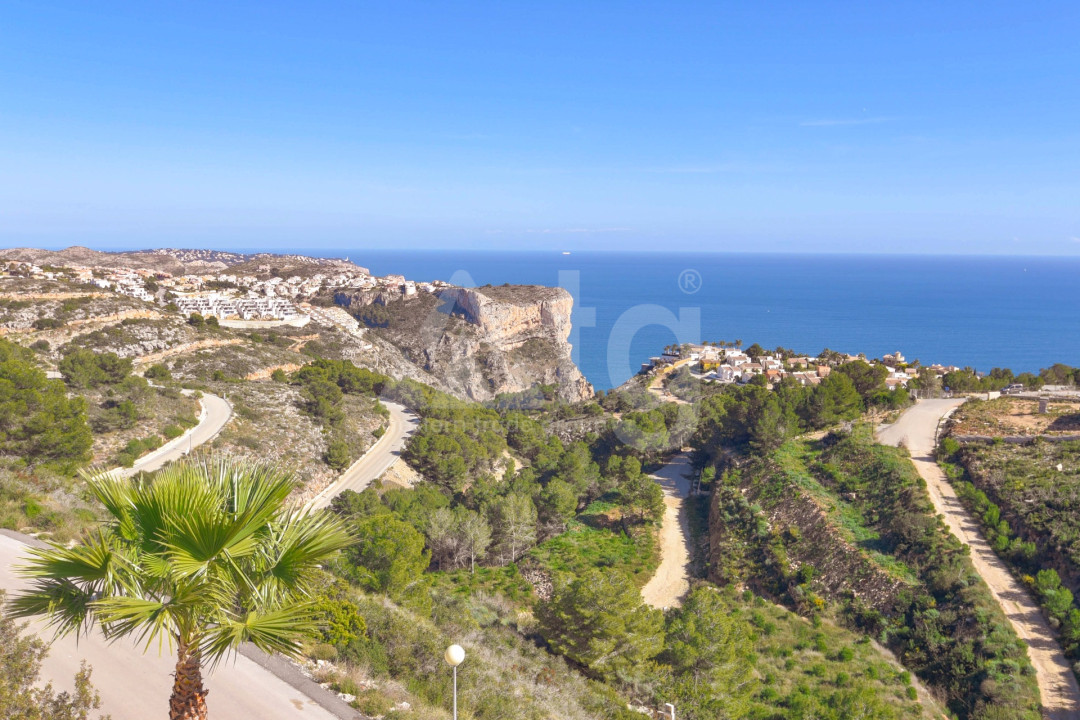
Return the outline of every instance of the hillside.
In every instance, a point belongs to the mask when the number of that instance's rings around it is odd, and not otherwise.
[[[924,485],[901,451],[874,445],[861,430],[853,434],[832,434],[819,441],[790,441],[771,454],[729,467],[717,482],[710,513],[712,576],[719,581],[743,582],[805,614],[828,616],[882,640],[930,689],[944,697],[950,710],[964,718],[994,718],[992,707],[1004,702],[1014,709],[1008,717],[1037,719],[1038,693],[1024,649],[955,538],[935,515]],[[994,692],[987,696],[987,681],[993,682]]]
[[[956,414],[938,454],[961,499],[982,523],[982,529],[994,550],[1024,582],[1039,601],[1052,627],[1057,631],[1065,653],[1080,677],[1080,604],[1075,599],[1080,590],[1080,440],[1061,440],[1060,435],[1073,436],[1080,412],[1080,403],[1053,403],[1044,416],[1027,407],[1036,401],[1006,402],[967,402]],[[976,434],[1009,435],[1011,442],[984,440],[956,441]]]
[[[264,253],[254,254],[242,254],[222,251],[195,249],[160,249],[118,252],[104,252],[76,246],[57,251],[28,248],[0,249],[0,259],[31,263],[40,266],[78,266],[96,268],[126,268],[151,270],[176,275],[207,273],[228,269],[241,272],[249,270],[261,271],[268,274],[273,269],[286,272],[317,267],[348,265],[367,273],[366,269],[335,259],[312,258],[307,256]]]

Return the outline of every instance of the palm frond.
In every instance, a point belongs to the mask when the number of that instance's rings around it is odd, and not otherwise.
[[[73,632],[79,635],[89,632],[94,623],[94,615],[90,607],[95,598],[93,593],[66,579],[60,578],[40,578],[31,583],[30,588],[8,601],[8,608],[14,617],[46,616],[46,625],[53,628],[57,635],[66,635]]]
[[[83,544],[69,548],[53,544],[46,548],[28,548],[28,558],[26,563],[16,567],[16,572],[24,577],[32,578],[63,579],[81,586],[88,591],[100,593],[113,593],[131,589],[129,581],[130,564],[110,536],[104,532],[99,531],[87,537]]]
[[[251,612],[236,618],[228,618],[208,630],[201,641],[201,656],[213,666],[232,651],[236,650],[243,642],[250,642],[266,652],[278,652],[294,658],[299,651],[301,638],[315,630],[313,603],[304,601],[262,613]]]
[[[177,634],[176,620],[171,612],[169,603],[155,600],[132,597],[116,596],[98,600],[93,603],[93,609],[107,639],[114,640],[120,637],[132,636],[137,643],[142,643],[145,639],[147,648],[156,638],[160,641],[166,638],[170,640]]]
[[[129,541],[135,540],[137,530],[132,519],[133,499],[133,489],[130,481],[117,475],[110,471],[104,472],[87,472],[81,473],[91,492],[113,518],[113,522],[120,536]]]
[[[342,521],[329,513],[305,513],[301,512],[288,515],[267,555],[268,565],[267,573],[287,589],[296,588],[307,574],[318,564],[354,542]]]

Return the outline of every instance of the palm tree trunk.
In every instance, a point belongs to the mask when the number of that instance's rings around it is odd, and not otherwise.
[[[193,650],[181,642],[179,649],[170,704],[169,720],[207,720],[208,716],[206,702],[207,691],[202,684],[201,663],[197,648]]]

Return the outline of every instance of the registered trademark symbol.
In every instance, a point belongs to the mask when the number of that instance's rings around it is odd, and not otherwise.
[[[699,272],[693,269],[686,269],[681,272],[678,278],[678,284],[683,293],[690,294],[696,294],[701,288],[702,282],[702,278]]]

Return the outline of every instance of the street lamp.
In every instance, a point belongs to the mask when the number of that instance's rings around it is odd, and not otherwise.
[[[463,661],[465,657],[465,650],[460,646],[455,644],[448,647],[445,652],[444,657],[445,661],[453,668],[453,719],[457,720],[457,668]]]

